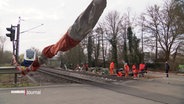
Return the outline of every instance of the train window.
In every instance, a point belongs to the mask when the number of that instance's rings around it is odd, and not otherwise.
[[[26,57],[30,59],[34,58],[34,51],[30,50],[26,50]]]
[[[36,52],[35,51],[31,49],[27,49],[25,53],[24,58],[26,60],[31,61],[35,60],[36,56]]]

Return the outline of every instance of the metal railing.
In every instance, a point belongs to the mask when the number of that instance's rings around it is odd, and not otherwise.
[[[9,67],[0,67],[0,74],[14,74],[15,75],[14,80],[15,85],[17,82],[17,74],[21,74],[21,72],[17,70],[15,70],[17,69],[13,66]]]

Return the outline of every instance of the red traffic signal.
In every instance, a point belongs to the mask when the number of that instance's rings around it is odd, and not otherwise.
[[[12,25],[11,28],[7,28],[5,29],[11,33],[7,33],[6,36],[9,37],[10,37],[10,41],[13,41],[15,38],[15,30]]]

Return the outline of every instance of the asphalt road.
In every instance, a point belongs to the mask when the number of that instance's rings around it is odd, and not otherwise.
[[[162,73],[153,73],[151,72],[147,75],[153,75],[157,77],[151,79],[141,78],[137,80],[130,80],[115,82],[113,82],[106,84],[98,86],[89,85],[83,84],[66,84],[60,85],[44,86],[25,88],[21,88],[1,89],[0,87],[0,104],[184,104],[184,76],[180,75],[171,74],[169,79],[164,77],[166,76]],[[13,91],[24,91],[24,93],[26,89],[26,95],[25,93],[19,94],[13,94]]]

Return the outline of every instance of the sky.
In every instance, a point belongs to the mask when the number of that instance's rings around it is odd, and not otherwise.
[[[52,44],[56,43],[63,35],[74,22],[75,20],[78,16],[88,5],[93,0],[0,0],[0,36],[6,36],[5,34],[8,33],[6,29],[6,28],[11,26],[12,25],[16,26],[19,22],[20,19],[20,32],[27,31],[25,32],[20,34],[20,49],[19,47],[20,54],[23,53],[27,49],[34,47],[40,50],[40,51],[45,47]],[[107,6],[104,11],[99,21],[99,22],[102,21],[105,16],[110,12],[116,10],[122,14],[127,12],[127,10],[130,10],[133,15],[137,15],[138,16],[143,12],[145,11],[148,6],[156,4],[158,5],[162,5],[163,1],[164,0],[107,0]],[[12,51],[12,42],[11,44],[9,37],[5,38],[7,39],[4,45],[4,49],[7,50]],[[20,17],[21,19],[18,18]]]

